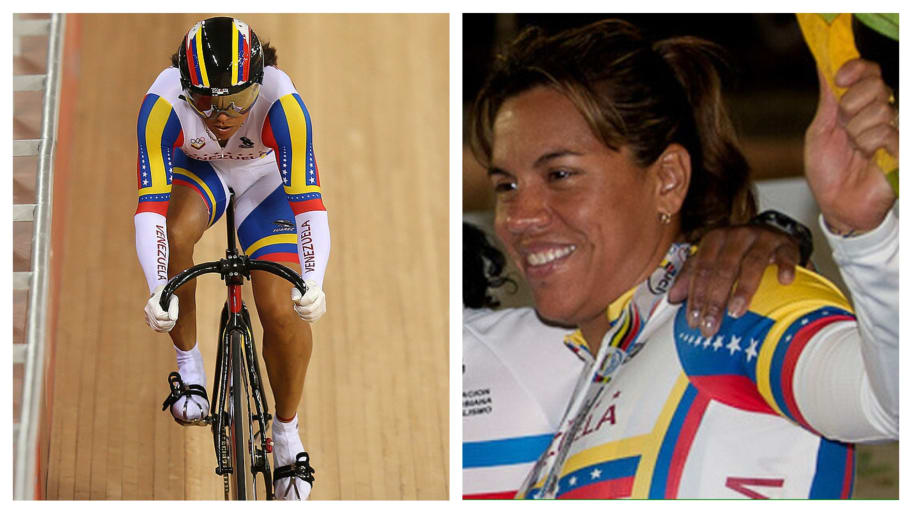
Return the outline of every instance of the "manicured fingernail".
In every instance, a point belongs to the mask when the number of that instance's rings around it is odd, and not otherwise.
[[[698,309],[693,309],[690,313],[687,318],[688,324],[690,328],[695,328],[700,317],[700,313]]]
[[[716,320],[714,316],[708,315],[703,319],[702,324],[702,330],[704,335],[707,336],[713,334],[715,330],[716,324]]]
[[[794,280],[795,274],[794,270],[788,269],[782,272],[782,281],[787,282],[785,283],[790,283]]]
[[[729,306],[729,314],[735,318],[739,318],[743,313],[744,301],[741,297],[737,297],[732,300]]]

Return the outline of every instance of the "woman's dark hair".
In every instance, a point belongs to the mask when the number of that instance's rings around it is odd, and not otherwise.
[[[695,242],[709,229],[734,224],[743,224],[756,214],[756,207],[749,179],[749,166],[739,147],[734,129],[722,99],[719,69],[725,67],[721,48],[713,43],[693,37],[678,37],[651,43],[630,23],[619,20],[603,20],[581,28],[570,29],[548,37],[538,28],[526,29],[499,55],[487,80],[475,102],[471,144],[477,159],[489,167],[493,141],[492,126],[499,110],[507,99],[539,86],[550,87],[568,97],[575,105],[597,137],[608,147],[616,151],[628,145],[637,165],[645,167],[653,163],[670,144],[679,143],[690,153],[692,173],[688,192],[681,210],[681,229],[687,241]]]
[[[264,66],[277,66],[277,50],[267,42],[261,44],[264,60]],[[179,60],[178,51],[171,55],[171,67],[179,67]]]
[[[489,293],[489,289],[499,287],[509,282],[516,284],[512,280],[501,275],[505,265],[505,256],[488,241],[484,232],[471,224],[463,222],[463,303],[466,308],[491,308],[499,306],[499,302]]]

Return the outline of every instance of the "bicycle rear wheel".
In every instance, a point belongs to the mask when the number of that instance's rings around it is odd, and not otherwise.
[[[232,497],[237,500],[251,500],[256,499],[256,485],[252,468],[251,454],[252,450],[252,427],[249,400],[249,385],[247,381],[247,372],[243,349],[243,335],[237,331],[232,331],[230,340],[231,384],[229,393],[231,413],[230,426],[229,432],[232,473],[231,479]]]

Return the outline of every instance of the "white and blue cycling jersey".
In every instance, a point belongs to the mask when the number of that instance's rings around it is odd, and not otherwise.
[[[512,498],[539,455],[547,448],[556,429],[583,362],[561,342],[572,329],[552,327],[542,323],[531,308],[497,310],[464,310],[463,367],[463,498],[471,499]]]

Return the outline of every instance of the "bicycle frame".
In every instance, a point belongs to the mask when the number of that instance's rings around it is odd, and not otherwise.
[[[226,212],[228,246],[225,259],[195,265],[172,277],[163,289],[160,303],[166,311],[170,298],[179,287],[203,274],[218,273],[228,286],[227,298],[221,314],[215,372],[210,409],[206,422],[211,425],[217,465],[215,472],[225,478],[225,499],[229,498],[229,478],[246,479],[231,464],[233,459],[244,458],[244,454],[236,454],[241,444],[233,438],[236,430],[246,433],[249,469],[245,470],[255,477],[258,472],[263,474],[268,500],[273,498],[270,468],[266,453],[271,452],[271,440],[265,436],[272,417],[266,403],[252,331],[249,313],[241,297],[241,289],[245,278],[250,280],[250,272],[254,270],[266,271],[281,277],[295,285],[303,294],[307,289],[299,275],[289,268],[273,262],[251,260],[237,249],[234,225],[234,191],[229,189],[230,196]],[[246,427],[235,426],[227,413],[231,404],[238,404],[229,396],[240,393],[242,389],[246,391],[240,399],[247,401],[248,423]],[[241,383],[232,383],[232,365],[239,365],[241,370]],[[238,498],[251,498],[243,488]],[[233,343],[234,335],[240,335],[240,344]],[[254,400],[250,410],[250,398]],[[239,494],[237,484],[234,493]]]

